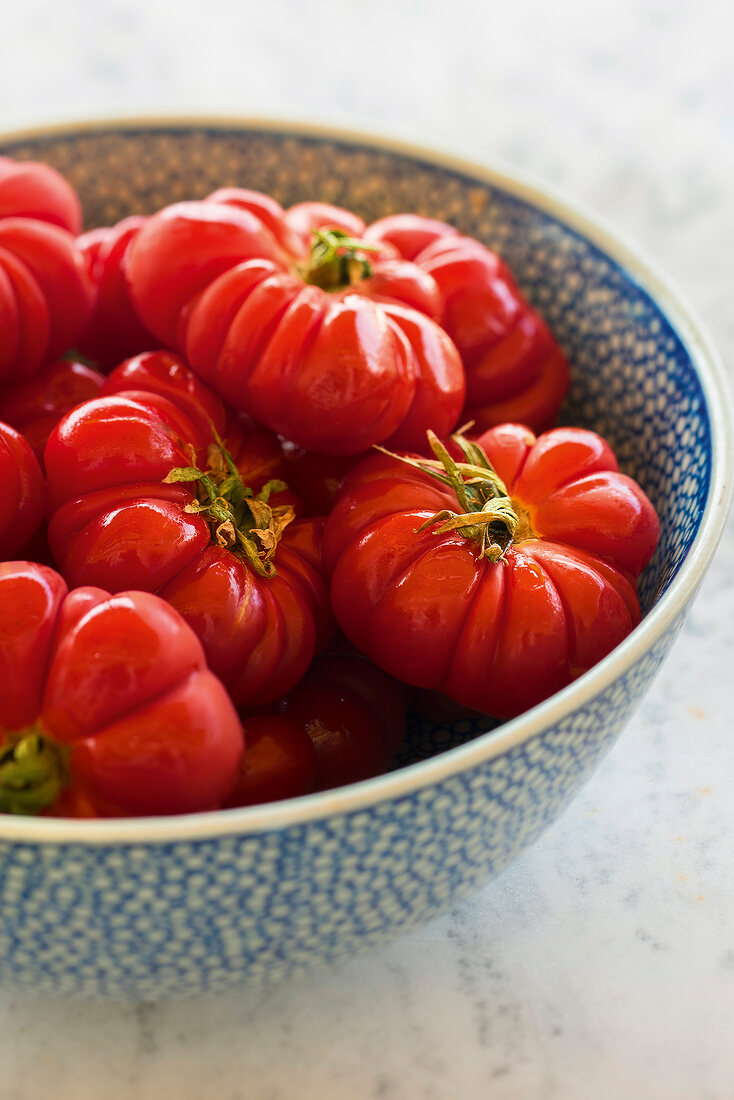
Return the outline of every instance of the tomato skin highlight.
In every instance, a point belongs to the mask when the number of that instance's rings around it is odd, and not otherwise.
[[[0,650],[0,734],[18,737],[34,732],[68,755],[68,783],[45,813],[134,815],[191,812],[217,808],[239,771],[244,746],[239,718],[220,681],[208,671],[201,644],[174,609],[152,594],[128,591],[114,596],[97,588],[68,591],[62,578],[50,568],[26,562],[0,564],[0,628],[4,642]]]
[[[316,646],[315,624],[310,608],[300,589],[282,569],[271,580],[263,581],[232,554],[215,546],[205,546],[191,563],[160,588],[161,595],[176,607],[202,640],[211,667],[224,681],[237,704],[259,705],[276,698],[299,680],[307,668]]]
[[[49,439],[44,456],[47,472],[47,492],[48,508],[51,513],[70,500],[96,490],[120,484],[145,481],[162,482],[172,468],[190,465],[190,457],[185,445],[192,442],[197,452],[203,452],[204,441],[181,411],[166,399],[129,391],[124,394],[94,399],[73,410],[62,419]]]
[[[99,392],[100,397],[131,391],[141,391],[163,397],[178,407],[194,427],[200,440],[211,440],[212,428],[218,433],[236,465],[245,484],[258,493],[269,480],[287,480],[287,469],[284,453],[277,435],[247,418],[235,414],[190,368],[181,355],[163,349],[136,355],[119,364],[107,377]],[[280,504],[291,504],[299,515],[303,507],[298,496],[286,489],[271,495],[270,501]]]
[[[464,403],[465,391],[464,371],[457,349],[444,331],[417,311],[396,305],[386,305],[384,309],[387,315],[399,328],[408,341],[416,364],[413,398],[409,409],[396,430],[386,442],[387,448],[412,450],[421,449],[425,441],[426,426],[430,426],[440,436],[447,435],[456,423]]]
[[[371,224],[365,231],[366,240],[391,244],[402,257],[413,262],[427,247],[443,237],[458,237],[458,231],[447,223],[416,214],[392,214],[384,217]]]
[[[126,272],[135,306],[144,325],[168,347],[178,348],[180,309],[220,274],[235,264],[250,258],[265,258],[281,266],[283,253],[273,236],[258,217],[249,210],[218,203],[182,202],[165,208],[154,215],[136,237],[126,256]],[[170,272],[170,257],[176,255],[176,278]],[[159,277],[162,265],[168,268],[168,277],[163,283]]]
[[[196,672],[147,705],[143,705],[78,743],[71,757],[72,782],[95,797],[99,804],[115,807],[118,814],[136,816],[189,813],[218,809],[240,765],[244,747],[241,728],[227,693],[218,679],[205,670]]]
[[[191,630],[182,630],[180,616],[150,593],[120,594],[106,599],[102,615],[98,604],[86,608],[85,613],[65,631],[55,650],[53,663],[46,680],[43,711],[44,720],[60,740],[73,742],[103,728],[128,709],[132,699],[137,707],[147,703],[205,666],[201,645]]]
[[[476,440],[505,484],[520,520],[514,540],[496,564],[481,555],[478,543],[451,530],[439,534],[431,520],[440,511],[462,512],[453,489],[387,455],[373,456],[346,474],[325,529],[324,556],[331,578],[332,603],[337,623],[346,636],[379,667],[413,686],[442,692],[461,705],[506,719],[540,702],[589,669],[623,640],[641,619],[635,579],[650,559],[657,543],[659,527],[655,511],[639,485],[619,472],[611,448],[593,432],[570,428],[552,430],[536,439],[524,425],[506,424],[487,431]],[[456,457],[462,457],[457,445],[450,444]]]
[[[221,435],[225,430],[226,415],[222,401],[192,373],[182,356],[162,349],[143,352],[119,362],[107,377],[101,389],[100,396],[106,396],[128,391],[141,391],[158,394],[177,405],[197,428],[202,437],[209,436],[211,423]]]
[[[0,625],[0,729],[14,730],[30,725],[41,711],[48,656],[60,607],[68,589],[60,575],[47,566],[9,561],[0,563],[0,595],[2,599]]]
[[[64,576],[73,585],[95,585],[118,591],[131,586],[146,591],[161,591],[171,577],[179,573],[197,558],[210,544],[210,530],[201,517],[184,514],[179,503],[142,497],[100,512],[77,532],[63,557],[59,552],[54,519],[49,528],[49,543]]]

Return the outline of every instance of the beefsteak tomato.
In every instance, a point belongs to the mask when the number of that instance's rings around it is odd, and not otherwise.
[[[405,729],[406,701],[399,685],[361,655],[327,654],[315,658],[305,678],[274,705],[275,712],[304,728],[315,748],[315,770],[312,790],[324,790],[373,777],[386,771],[403,737]]]
[[[461,355],[466,374],[467,400],[463,418],[473,421],[479,431],[507,421],[520,421],[538,432],[552,426],[569,385],[569,369],[565,357],[542,317],[530,306],[518,288],[507,264],[498,255],[473,238],[463,235],[444,222],[412,214],[396,214],[373,222],[363,234],[369,243],[391,244],[404,259],[412,262],[435,283],[440,301],[439,322],[451,337]]]
[[[0,219],[11,216],[36,219],[53,224],[75,235],[81,233],[82,215],[79,199],[71,184],[57,171],[47,164],[30,161],[20,161],[7,157],[0,157]]]
[[[222,684],[208,671],[200,641],[172,607],[156,596],[140,592],[109,593],[88,587],[69,592],[62,578],[46,566],[25,562],[0,563],[0,812],[56,814],[81,801],[86,811],[102,816],[171,814],[217,809],[238,773],[244,746],[240,721]]]
[[[464,371],[452,341],[430,316],[440,305],[433,284],[416,266],[402,261],[391,245],[365,245],[349,233],[364,224],[353,214],[320,204],[302,204],[286,212],[269,197],[240,189],[228,189],[203,202],[175,204],[155,214],[138,234],[127,254],[125,268],[135,306],[144,324],[165,344],[183,351],[194,370],[234,406],[294,443],[321,454],[358,454],[376,442],[390,439],[393,446],[420,447],[428,425],[445,434],[455,425],[464,400]]]
[[[52,224],[28,218],[10,217],[0,220],[0,331],[3,337],[0,343],[0,384],[14,383],[36,372],[42,363],[62,355],[72,347],[93,313],[96,291],[86,261],[70,233]]]
[[[282,482],[269,482],[257,493],[245,486],[227,450],[177,405],[155,392],[126,391],[90,401],[65,416],[50,437],[45,456],[50,517],[48,540],[55,560],[70,585],[94,584],[113,592],[133,588],[158,593],[176,608],[201,639],[210,668],[220,677],[238,704],[259,704],[278,697],[302,677],[314,653],[318,631],[328,635],[331,618],[326,585],[315,564],[320,562],[320,520],[294,520],[291,505],[271,505],[269,494],[282,488]]]
[[[122,362],[107,376],[98,394],[104,396],[134,390],[157,394],[170,400],[183,411],[202,437],[210,439],[213,429],[222,437],[244,483],[257,494],[269,481],[287,481],[292,470],[280,441],[274,433],[235,413],[192,372],[181,356],[164,349],[142,353]],[[270,494],[270,504],[291,505],[298,516],[304,511],[300,497],[285,487]]]
[[[347,474],[325,529],[324,556],[332,572],[332,603],[337,623],[350,640],[384,670],[415,687],[437,689],[461,704],[500,718],[516,715],[557,691],[609,653],[640,620],[636,578],[652,555],[658,538],[658,519],[652,505],[638,484],[620,472],[610,447],[595,432],[574,428],[558,428],[536,438],[526,427],[508,423],[485,432],[475,443],[453,436],[458,462],[434,436],[432,461],[379,454]]]
[[[43,514],[43,476],[38,462],[27,440],[9,425],[0,421],[0,513],[0,561],[13,557],[27,545],[39,529]]]
[[[23,433],[39,462],[43,461],[44,450],[50,433],[64,414],[77,405],[97,395],[104,381],[104,376],[85,364],[72,360],[57,360],[44,366],[31,377],[0,390],[0,418]]]
[[[125,259],[132,242],[148,219],[144,216],[133,216],[124,219],[113,226],[93,229],[78,238],[77,245],[87,260],[97,291],[97,298],[94,312],[77,342],[78,351],[95,362],[104,370],[108,370],[128,358],[140,352],[157,348],[158,342],[140,320],[132,302],[124,271]]]
[[[279,700],[255,713],[243,714],[243,725],[248,748],[236,783],[224,806],[239,806],[297,796],[362,780],[384,772],[404,737],[407,699],[402,686],[358,653],[329,653],[316,657],[304,679]]]

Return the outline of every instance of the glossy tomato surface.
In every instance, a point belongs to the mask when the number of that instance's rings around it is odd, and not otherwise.
[[[271,198],[238,189],[226,189],[203,202],[174,204],[150,218],[131,247],[125,265],[136,309],[145,324],[167,345],[183,351],[198,374],[236,407],[298,445],[323,454],[357,454],[375,443],[394,437],[403,446],[418,446],[428,425],[445,434],[455,424],[464,401],[464,372],[453,342],[432,318],[440,306],[433,283],[415,266],[400,259],[392,245],[359,247],[346,233],[361,233],[366,226],[356,215],[319,203],[303,203],[286,212]]]
[[[96,289],[85,259],[71,234],[58,226],[32,218],[0,217],[0,330],[4,334],[0,346],[0,384],[14,383],[36,372],[43,363],[62,355],[71,349],[91,316],[96,297]]]
[[[381,219],[369,226],[365,235],[369,241],[392,245],[404,259],[412,262],[434,286],[439,304],[438,320],[458,348],[466,373],[467,397],[463,420],[473,421],[479,431],[509,421],[519,421],[539,432],[553,425],[569,385],[569,368],[565,357],[542,317],[532,308],[521,293],[508,266],[490,249],[444,222],[412,214],[396,214]]]
[[[104,381],[103,375],[87,365],[72,359],[47,363],[31,377],[0,389],[0,418],[23,433],[41,463],[49,435],[63,415],[73,407],[97,395]]]
[[[263,537],[262,547],[269,548],[265,575],[232,542],[234,528],[202,511],[189,471],[206,472],[214,441],[201,410],[195,411],[188,393],[188,412],[158,392],[135,390],[110,394],[79,407],[63,419],[49,440],[45,457],[48,472],[49,542],[56,562],[70,585],[93,584],[114,591],[133,587],[159,594],[177,608],[202,641],[210,667],[222,679],[238,704],[258,704],[278,697],[300,678],[313,656],[318,636],[329,633],[331,620],[327,590],[320,572],[320,525],[313,520],[288,522],[288,505],[273,505],[282,526]],[[251,514],[244,505],[244,533],[264,522],[261,505],[255,500]],[[220,451],[220,468],[211,474],[223,481],[228,474]]]
[[[402,687],[360,654],[328,653],[316,658],[304,679],[274,706],[275,711],[303,729],[312,741],[315,752],[314,790],[323,790],[368,778],[386,771],[404,736],[406,712],[406,698]]]
[[[305,794],[312,790],[316,768],[316,751],[305,727],[277,714],[263,714],[245,718],[243,728],[247,749],[234,785],[224,800],[223,807],[228,808],[280,800]]]
[[[472,529],[439,530],[446,513],[463,512],[452,488],[390,456],[379,455],[367,460],[346,476],[325,531],[324,550],[327,566],[332,572],[332,601],[337,622],[349,639],[378,665],[405,682],[444,693],[461,704],[501,718],[518,714],[566,685],[610,652],[641,619],[635,579],[650,558],[658,538],[658,521],[651,504],[636,482],[619,472],[614,454],[601,437],[583,429],[563,428],[536,437],[524,426],[509,424],[487,431],[478,440],[510,495],[519,521],[513,537],[499,562],[485,557]]]
[[[9,812],[67,811],[73,805],[104,816],[182,813],[217,808],[238,772],[243,750],[241,725],[222,683],[208,671],[201,644],[174,609],[158,597],[140,592],[108,593],[90,586],[69,592],[61,576],[45,566],[24,562],[0,563],[0,735],[0,804]]]
[[[287,466],[285,453],[277,435],[248,418],[237,415],[207,386],[195,375],[181,355],[162,349],[139,354],[120,363],[107,377],[100,391],[100,397],[127,391],[138,391],[161,395],[177,405],[195,427],[202,438],[211,438],[213,431],[218,434],[238,469],[245,484],[257,493],[270,480],[290,481],[291,467]],[[286,488],[272,492],[269,499],[280,504],[290,504],[299,515],[303,510],[300,497]]]
[[[30,446],[22,434],[0,420],[0,560],[8,559],[23,549],[39,528],[43,513],[43,474]]]
[[[142,323],[133,304],[125,274],[125,260],[131,244],[148,218],[142,216],[130,216],[112,226],[96,228],[77,238],[77,246],[87,260],[97,292],[94,311],[77,342],[79,351],[96,362],[101,369],[108,370],[137,353],[156,348],[159,342]]]
[[[79,199],[70,183],[50,165],[35,161],[20,161],[0,155],[0,219],[11,216],[41,220],[62,228],[75,235],[81,231],[82,215]]]

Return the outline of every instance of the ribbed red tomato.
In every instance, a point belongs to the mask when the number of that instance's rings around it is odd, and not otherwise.
[[[75,235],[81,232],[82,215],[80,203],[74,189],[62,175],[49,165],[32,161],[20,161],[7,157],[0,157],[0,218],[11,216],[36,219],[56,225]]]
[[[45,457],[48,474],[49,542],[56,562],[70,585],[93,584],[114,591],[135,588],[159,593],[179,611],[202,641],[210,668],[221,678],[238,704],[257,704],[278,697],[300,678],[314,654],[318,633],[328,635],[331,620],[326,586],[315,563],[320,564],[320,520],[295,520],[290,505],[271,506],[268,495],[281,484],[267,485],[257,494],[243,484],[237,469],[200,420],[196,423],[171,401],[155,392],[129,391],[89,401],[64,417],[50,438]]]
[[[159,350],[140,354],[123,362],[108,375],[100,391],[100,396],[131,390],[154,392],[175,402],[205,435],[212,423],[224,440],[245,483],[257,493],[269,480],[279,480],[288,484],[288,489],[273,494],[270,499],[277,504],[292,504],[297,515],[322,516],[329,512],[341,477],[355,464],[356,458],[319,455],[282,440],[272,432],[244,416],[235,414],[190,369],[182,356],[169,351]],[[0,415],[3,401],[0,396]]]
[[[307,794],[313,790],[324,790],[375,776],[386,770],[405,734],[406,694],[402,686],[357,653],[328,653],[315,658],[305,678],[281,699],[255,713],[243,713],[243,725],[248,748],[236,783],[225,802],[225,806],[241,806]]]
[[[78,238],[77,245],[87,260],[97,291],[97,299],[94,312],[77,342],[78,351],[93,360],[104,370],[108,370],[128,358],[140,352],[156,348],[159,343],[141,322],[133,305],[124,272],[125,259],[132,242],[148,219],[143,216],[133,216],[124,219],[113,226],[93,229]]]
[[[43,221],[28,218],[8,217],[0,221],[0,384],[14,383],[36,372],[43,363],[60,356],[71,348],[89,320],[94,306],[96,291],[84,257],[78,248],[72,235],[65,230]]]
[[[404,736],[405,728],[406,701],[401,686],[359,654],[326,654],[316,658],[304,679],[274,705],[275,711],[306,730],[315,748],[314,790],[323,790],[373,777],[386,771]]]
[[[104,380],[99,396],[107,396],[125,391],[140,391],[155,393],[172,401],[182,410],[203,436],[209,435],[212,424],[221,435],[227,431],[227,416],[223,402],[193,374],[183,358],[175,353],[164,350],[155,350],[143,352],[120,362]]]
[[[183,813],[217,808],[238,773],[244,746],[239,719],[221,683],[208,671],[200,642],[174,609],[157,597],[140,591],[114,595],[92,587],[69,592],[61,576],[45,566],[23,562],[0,563],[0,811],[14,813],[76,813],[79,802],[88,813],[105,816]]]
[[[301,796],[312,791],[316,767],[316,749],[304,726],[279,715],[268,713],[249,716],[244,719],[243,730],[247,746],[237,777],[223,803],[223,808],[233,808]]]
[[[393,446],[420,447],[427,426],[445,434],[455,425],[464,400],[464,373],[456,348],[432,317],[440,305],[434,283],[414,265],[402,261],[390,244],[364,247],[350,234],[365,227],[357,216],[319,203],[302,204],[284,212],[274,200],[250,191],[230,189],[199,203],[180,203],[158,212],[141,230],[127,253],[126,271],[135,305],[144,324],[165,344],[182,350],[195,371],[236,407],[297,444],[323,454],[356,454],[387,438]]]
[[[38,530],[43,516],[43,474],[30,446],[23,436],[7,424],[0,421],[0,532],[0,561],[9,559],[22,551]]]
[[[501,718],[515,715],[544,699],[590,668],[626,637],[641,618],[635,579],[649,560],[658,539],[658,521],[652,504],[634,480],[620,473],[610,447],[594,432],[573,428],[556,429],[537,438],[524,426],[509,424],[488,430],[473,445],[456,437],[459,463],[434,439],[436,459],[417,468],[384,454],[370,458],[347,475],[325,530],[324,555],[332,574],[332,604],[338,624],[351,641],[381,667],[408,684],[441,691],[459,703]]]
[[[99,372],[84,364],[73,360],[58,360],[45,365],[32,376],[0,390],[0,418],[22,432],[40,463],[50,433],[64,414],[75,406],[97,395],[105,379]]]
[[[507,421],[520,421],[538,432],[552,426],[569,385],[568,363],[545,322],[522,296],[506,263],[496,254],[474,239],[463,235],[444,222],[412,214],[395,214],[376,221],[365,232],[366,241],[391,244],[401,257],[415,264],[435,284],[440,302],[439,321],[460,351],[466,374],[467,400],[463,418],[473,421],[479,431]]]
[[[142,353],[122,362],[107,376],[99,392],[100,397],[127,391],[138,391],[157,394],[170,400],[180,408],[204,438],[210,438],[213,427],[223,440],[245,484],[257,494],[269,481],[287,481],[290,470],[280,441],[274,433],[235,413],[193,373],[181,356],[163,349]],[[292,506],[298,516],[304,512],[300,498],[287,487],[271,493],[269,500],[271,504]]]

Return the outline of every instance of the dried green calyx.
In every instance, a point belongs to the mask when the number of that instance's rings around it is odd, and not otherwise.
[[[335,228],[325,228],[312,231],[313,239],[309,261],[302,272],[303,281],[329,291],[336,291],[357,285],[372,274],[372,267],[368,254],[379,250],[376,246],[349,236],[346,232]]]
[[[418,528],[417,533],[438,524],[436,533],[455,532],[478,543],[483,556],[494,562],[500,561],[511,544],[520,525],[520,520],[504,483],[495,472],[486,454],[479,445],[465,438],[462,430],[451,436],[467,460],[456,462],[432,430],[426,433],[435,459],[417,459],[394,454],[380,447],[376,449],[423,472],[453,489],[462,511],[456,512],[446,509],[437,513]]]
[[[272,506],[269,502],[270,495],[288,489],[284,482],[274,479],[267,482],[257,494],[244,484],[233,459],[215,430],[215,442],[210,446],[207,457],[209,467],[204,472],[195,466],[173,468],[164,480],[164,484],[190,483],[194,486],[197,499],[186,506],[183,511],[203,516],[209,526],[215,543],[241,557],[261,576],[269,578],[276,574],[274,560],[281,537],[296,515],[291,505]]]

